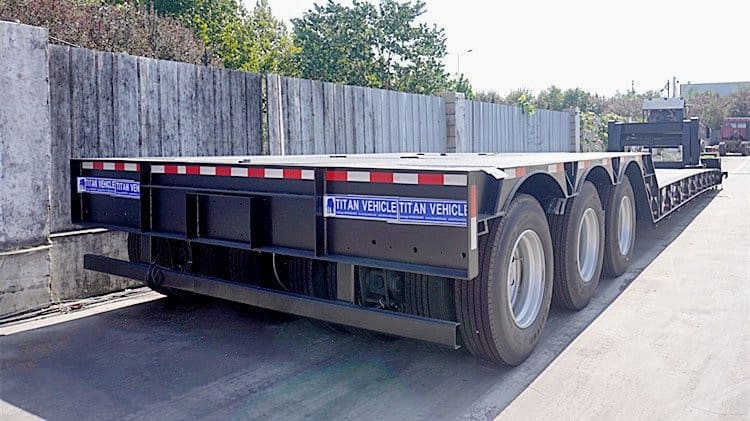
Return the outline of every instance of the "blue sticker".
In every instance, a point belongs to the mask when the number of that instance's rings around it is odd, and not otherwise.
[[[83,193],[96,194],[124,198],[140,199],[140,185],[138,181],[123,179],[117,179],[93,177],[77,177],[77,193]]]
[[[468,202],[458,200],[409,198],[374,196],[339,195],[324,195],[325,208],[324,216],[341,218],[374,220],[395,223],[441,225],[445,225],[465,227],[467,223]]]

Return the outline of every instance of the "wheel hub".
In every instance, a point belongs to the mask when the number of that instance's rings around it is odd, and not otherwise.
[[[595,211],[591,208],[587,208],[584,212],[579,224],[578,233],[577,253],[578,259],[577,263],[579,274],[585,283],[592,280],[596,269],[596,264],[598,259],[600,235],[599,224],[598,218]]]
[[[538,235],[533,230],[525,230],[517,239],[513,247],[508,267],[507,278],[508,305],[515,323],[521,328],[525,328],[534,323],[541,308],[544,293],[545,267],[545,261],[542,243]]]
[[[626,255],[631,248],[633,239],[635,222],[634,223],[635,216],[631,199],[627,196],[623,196],[620,202],[619,209],[618,234],[618,244],[621,255]]]

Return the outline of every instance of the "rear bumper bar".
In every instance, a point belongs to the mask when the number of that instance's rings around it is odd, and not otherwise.
[[[440,344],[457,349],[457,328],[459,324],[455,322],[421,317],[389,311],[372,309],[343,302],[331,301],[232,282],[215,278],[194,275],[162,268],[158,272],[165,287],[182,290],[277,311],[363,329]],[[87,253],[84,257],[84,268],[91,270],[129,278],[145,282],[149,268],[148,264],[130,262]]]

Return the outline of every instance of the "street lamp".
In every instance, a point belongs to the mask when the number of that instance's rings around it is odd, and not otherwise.
[[[456,75],[459,76],[460,76],[460,60],[461,56],[472,52],[474,50],[472,49],[467,49],[469,50],[461,51],[460,51],[456,53],[457,59],[457,68]]]

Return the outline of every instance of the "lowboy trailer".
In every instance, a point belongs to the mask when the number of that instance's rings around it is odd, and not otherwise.
[[[183,158],[71,159],[72,221],[81,225],[128,232],[129,262],[99,255],[85,255],[85,268],[135,279],[168,296],[205,295],[311,318],[333,329],[362,329],[466,349],[485,360],[513,365],[519,364],[532,352],[545,325],[551,303],[570,309],[583,309],[594,294],[601,275],[618,276],[625,271],[632,258],[636,233],[636,219],[655,224],[689,200],[721,184],[722,174],[718,159],[686,169],[656,169],[649,153],[638,152],[597,153],[467,154],[383,154],[335,156],[267,156]]]

